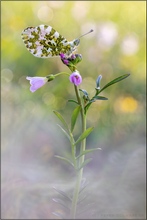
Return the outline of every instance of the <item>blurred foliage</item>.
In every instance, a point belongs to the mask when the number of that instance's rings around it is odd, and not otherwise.
[[[57,121],[53,114],[52,110],[58,110],[70,120],[71,113],[75,105],[66,101],[75,97],[73,87],[67,77],[60,76],[32,94],[29,89],[29,83],[25,76],[43,76],[69,70],[58,57],[47,59],[40,59],[33,56],[27,51],[21,38],[21,31],[29,26],[36,26],[40,24],[49,24],[68,40],[72,40],[94,28],[94,32],[82,38],[77,52],[83,55],[83,61],[78,64],[78,69],[84,79],[80,89],[85,89],[92,95],[95,89],[95,82],[98,75],[102,74],[101,87],[116,77],[130,72],[130,77],[104,91],[101,95],[108,97],[108,101],[99,101],[93,104],[88,114],[88,126],[95,126],[95,129],[88,139],[87,148],[102,147],[102,151],[94,155],[94,159],[89,168],[86,175],[91,177],[91,184],[93,179],[97,180],[91,193],[93,200],[101,203],[98,210],[102,214],[110,201],[112,209],[116,206],[116,199],[122,208],[126,210],[124,204],[127,198],[127,210],[122,214],[124,218],[133,213],[137,206],[142,216],[144,204],[144,162],[141,162],[144,157],[145,127],[145,102],[146,56],[145,52],[146,42],[145,18],[146,14],[146,1],[1,1],[1,50],[2,114],[2,184],[3,193],[2,197],[5,203],[2,207],[3,218],[47,218],[53,218],[51,212],[53,208],[47,196],[54,194],[48,187],[48,183],[61,182],[69,179],[69,174],[72,182],[73,172],[52,156],[55,154],[68,155],[70,151],[67,141],[60,132],[56,125]],[[138,169],[141,173],[134,192],[139,189],[140,195],[139,203],[133,201],[132,197],[125,192],[129,191],[130,182],[135,182],[138,177],[138,172],[130,176],[130,162],[134,173],[137,167],[133,165],[132,158],[135,164],[138,159]],[[98,213],[92,215],[93,218],[101,218]],[[117,192],[111,189],[118,184]],[[111,190],[109,198],[104,194]],[[45,191],[51,191],[44,198]],[[80,132],[77,125],[76,136]],[[120,172],[121,177],[116,176],[116,172]],[[29,198],[31,205],[31,214],[29,208]],[[97,181],[101,191],[97,190]],[[125,193],[121,193],[122,185]],[[12,206],[13,200],[17,201]],[[13,183],[10,188],[9,182]],[[138,157],[133,157],[137,153]]]

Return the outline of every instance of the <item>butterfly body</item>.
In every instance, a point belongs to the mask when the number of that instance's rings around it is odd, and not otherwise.
[[[54,56],[58,56],[62,53],[66,55],[68,58],[75,51],[80,42],[79,38],[72,41],[68,41],[54,29],[50,26],[44,25],[40,25],[36,27],[28,27],[22,31],[22,38],[24,42],[25,45],[31,54],[37,57],[42,58],[49,58]]]

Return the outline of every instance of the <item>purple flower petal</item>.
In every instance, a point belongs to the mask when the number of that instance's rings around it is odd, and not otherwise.
[[[78,71],[76,71],[72,73],[69,78],[71,83],[75,84],[77,86],[81,84],[82,82],[82,78]]]
[[[67,65],[69,64],[69,61],[66,59],[64,59],[63,62],[66,66]]]
[[[59,54],[61,59],[64,59],[66,57],[65,54],[61,53]]]
[[[48,80],[46,77],[26,77],[27,80],[30,80],[30,86],[31,84],[30,91],[33,92],[34,92],[45,84]]]

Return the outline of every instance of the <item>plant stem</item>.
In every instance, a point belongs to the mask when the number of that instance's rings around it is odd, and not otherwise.
[[[70,76],[70,74],[66,72],[59,72],[61,73],[54,74],[54,76],[58,76],[64,74]]]
[[[71,218],[74,219],[75,219],[76,215],[76,213],[78,198],[81,184],[83,173],[83,168],[81,168],[81,169],[77,171],[76,185],[75,186],[72,202],[71,213]],[[86,116],[84,112],[84,108],[83,103],[81,99],[81,97],[79,93],[79,91],[77,87],[78,86],[73,86],[75,87],[75,91],[78,102],[81,107],[81,112],[82,128],[82,134],[86,129]],[[86,138],[82,140],[81,143],[80,153],[81,153],[85,150],[86,144]],[[80,167],[84,161],[85,155],[84,155],[79,158],[79,162],[78,166]]]

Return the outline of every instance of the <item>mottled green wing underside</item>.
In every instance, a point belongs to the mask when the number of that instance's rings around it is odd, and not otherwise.
[[[75,50],[75,47],[72,42],[68,42],[66,39],[50,26],[44,25],[40,25],[36,27],[28,27],[22,31],[22,38],[24,42],[25,45],[32,55],[33,55],[40,58],[47,58],[55,56],[59,56],[60,52],[61,53],[69,55]]]

